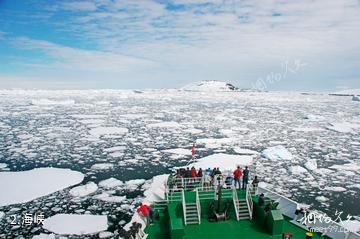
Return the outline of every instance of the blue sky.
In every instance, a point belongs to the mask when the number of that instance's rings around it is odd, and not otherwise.
[[[324,91],[348,88],[360,88],[360,0],[305,0],[301,1],[221,0],[175,0],[171,1],[159,0],[96,0],[86,1],[0,0],[0,88],[40,88],[63,89],[112,88],[172,88],[181,86],[194,81],[207,80],[220,80],[229,82],[241,87],[260,87],[267,90],[299,90]]]

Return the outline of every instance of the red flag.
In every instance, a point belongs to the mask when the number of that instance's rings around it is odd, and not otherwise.
[[[193,143],[192,150],[192,157],[194,157],[196,153],[195,145],[196,147],[195,143]]]

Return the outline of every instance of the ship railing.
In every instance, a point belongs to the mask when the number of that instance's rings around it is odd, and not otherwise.
[[[201,187],[197,188],[198,193],[201,200],[216,200],[216,190],[215,186],[207,186],[205,187]]]
[[[292,223],[309,231],[315,231],[319,229],[322,229],[324,233],[322,234],[333,239],[360,239],[360,233],[351,232],[340,223],[336,222],[332,220],[324,221],[326,220],[307,220],[307,218],[323,218],[327,215],[315,211],[311,211],[307,213],[306,217],[300,218],[299,221],[299,216],[295,214],[296,210],[300,208],[300,205],[296,202],[288,198],[270,190],[259,186],[258,191],[259,194],[263,193],[267,197],[278,202],[279,204],[277,208],[286,216],[292,219]]]
[[[175,177],[171,182],[173,187],[182,188],[186,190],[190,189],[194,189],[203,185],[203,177],[189,177],[191,178]],[[171,186],[169,185],[168,185],[169,187]]]
[[[239,211],[238,200],[238,196],[236,188],[234,186],[233,191],[233,200],[236,216],[236,217],[238,221],[240,220]]]
[[[186,214],[186,210],[187,212],[186,207],[185,195],[184,190],[181,190],[182,200],[183,212],[184,224],[187,225]]]
[[[196,189],[196,203],[197,207],[198,219],[200,225],[201,223],[201,207],[199,195],[198,189]]]
[[[182,196],[181,194],[183,190],[182,188],[167,188],[165,192],[165,197],[168,202],[181,202],[182,200],[181,196]]]
[[[246,200],[248,208],[250,219],[250,220],[252,219],[253,211],[253,205],[252,194],[253,188],[252,184],[247,184],[246,189]]]

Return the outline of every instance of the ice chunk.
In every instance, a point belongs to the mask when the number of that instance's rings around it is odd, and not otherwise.
[[[353,101],[360,101],[360,95],[353,95],[352,100]]]
[[[96,195],[92,198],[99,200],[101,200],[107,202],[119,203],[124,201],[125,199],[126,201],[126,196],[113,196],[106,192],[104,192],[98,195]]]
[[[4,169],[8,166],[7,165],[6,163],[0,163],[0,169]]]
[[[291,160],[294,158],[292,154],[283,146],[279,145],[279,146],[270,147],[266,149],[262,152],[262,155],[270,160],[276,161],[277,160]]]
[[[71,105],[75,104],[75,101],[73,100],[53,100],[45,99],[41,99],[35,100],[35,99],[31,101],[31,104],[34,105],[44,106],[51,105]]]
[[[96,170],[107,170],[112,168],[115,166],[111,163],[100,163],[92,165],[91,169]]]
[[[338,123],[332,123],[328,126],[326,127],[327,129],[342,133],[352,133],[354,130],[357,131],[360,129],[360,124],[345,122],[342,122]]]
[[[253,150],[247,149],[236,147],[235,146],[234,150],[236,153],[246,155],[257,155],[260,153],[258,152]]]
[[[329,199],[323,196],[318,196],[314,199],[320,202],[325,202],[329,200]]]
[[[47,234],[41,233],[41,234],[33,236],[32,239],[56,239],[55,234]]]
[[[159,122],[161,123],[157,123],[149,124],[146,126],[149,128],[179,128],[183,126],[176,122]]]
[[[162,150],[162,152],[174,154],[189,156],[193,155],[192,154],[190,149],[176,148],[174,149],[170,149]]]
[[[99,137],[103,135],[123,135],[129,132],[127,128],[117,127],[98,127],[90,130],[89,133],[93,136],[98,138]]]
[[[1,211],[0,212],[0,221],[5,215],[5,213]]]
[[[31,170],[16,172],[0,172],[0,192],[7,192],[0,194],[0,206],[29,202],[35,199],[52,193],[77,184],[83,181],[84,176],[82,173],[68,169],[52,168],[39,168]]]
[[[337,192],[342,192],[346,191],[346,188],[341,187],[337,186],[330,187],[329,185],[329,187],[325,187],[325,190]]]
[[[144,184],[146,180],[144,179],[133,179],[135,180],[130,180],[126,182],[125,181],[126,187],[129,190],[136,190],[140,185]]]
[[[120,186],[122,186],[124,183],[121,181],[115,178],[112,177],[110,178],[99,182],[99,186],[106,188],[114,188]]]
[[[94,182],[90,182],[85,185],[75,187],[70,190],[70,194],[75,197],[83,197],[93,193],[96,191],[97,191],[98,187]]]
[[[305,164],[304,166],[309,170],[313,171],[317,169],[317,164],[316,159],[309,159]]]
[[[239,165],[243,167],[251,164],[253,160],[253,157],[248,155],[238,155],[219,153],[220,154],[215,154],[201,158],[196,160],[197,162],[190,164],[189,167],[192,167],[205,169],[209,167],[212,168],[216,167],[220,167],[221,170],[231,170],[235,169],[237,165]]]
[[[109,238],[114,236],[114,234],[113,233],[108,231],[103,231],[105,232],[100,232],[99,234],[99,238]]]
[[[290,172],[293,174],[303,174],[307,172],[308,171],[304,168],[300,166],[296,165],[297,166],[291,166],[290,168]]]
[[[107,221],[107,216],[99,215],[89,215],[67,214],[58,214],[46,219],[43,224],[43,228],[51,232],[62,235],[80,235],[93,234],[98,233],[107,229],[108,228]]]

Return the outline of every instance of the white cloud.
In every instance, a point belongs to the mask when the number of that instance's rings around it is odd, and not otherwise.
[[[74,11],[95,11],[97,8],[96,4],[94,2],[90,1],[76,1],[72,2],[62,2],[60,6],[62,9]]]
[[[203,0],[175,0],[174,4],[185,4],[185,6],[173,6],[150,0],[133,1],[113,0],[96,0],[92,2],[68,2],[60,4],[67,9],[80,12],[72,17],[54,25],[55,29],[71,35],[78,41],[92,42],[99,50],[83,50],[28,38],[16,40],[19,46],[40,50],[52,58],[58,67],[94,71],[113,72],[115,77],[125,77],[121,72],[127,72],[126,77],[161,82],[165,85],[171,80],[175,86],[184,81],[211,79],[230,81],[243,86],[250,86],[257,78],[277,69],[279,65],[288,60],[301,59],[309,64],[303,75],[310,79],[320,79],[328,76],[345,77],[356,71],[359,62],[360,48],[360,17],[358,13],[360,5],[356,0],[345,1],[341,0],[325,1],[326,0],[280,1],[246,0],[242,1],[232,0],[207,1]],[[62,10],[58,8],[52,13],[62,15]],[[305,79],[303,84],[307,84]]]

